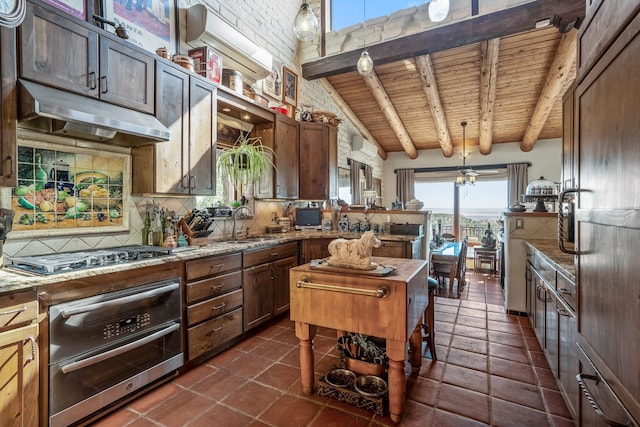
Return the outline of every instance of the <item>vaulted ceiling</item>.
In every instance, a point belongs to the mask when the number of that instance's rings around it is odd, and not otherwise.
[[[462,147],[462,122],[466,120],[466,146],[478,146],[481,154],[490,154],[493,144],[519,142],[523,151],[530,151],[539,139],[561,138],[562,132],[562,96],[575,79],[576,47],[576,29],[584,15],[584,0],[538,0],[491,14],[474,17],[460,22],[369,47],[375,65],[373,74],[363,77],[354,68],[361,51],[348,52],[303,64],[303,78],[320,80],[348,118],[365,137],[378,146],[378,154],[385,159],[388,152],[405,152],[409,158],[416,158],[418,150],[439,148],[445,157],[452,156],[455,148]],[[551,25],[536,30],[536,22],[550,18]]]

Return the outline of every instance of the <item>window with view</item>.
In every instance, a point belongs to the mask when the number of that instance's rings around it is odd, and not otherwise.
[[[363,22],[365,5],[363,0],[332,0],[330,8],[331,17],[330,24],[331,31],[338,31],[349,26]],[[399,10],[421,5],[430,1],[410,0],[395,1],[383,0],[366,0],[366,18],[367,20],[383,16],[388,16]]]

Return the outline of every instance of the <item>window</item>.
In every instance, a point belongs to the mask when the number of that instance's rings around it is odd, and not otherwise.
[[[364,0],[332,0],[330,8],[331,23],[330,27],[332,31],[338,31],[346,27],[363,22]],[[366,0],[366,19],[369,20],[378,17],[390,15],[397,11],[426,3],[429,1],[415,0],[396,0],[392,1],[386,0]]]

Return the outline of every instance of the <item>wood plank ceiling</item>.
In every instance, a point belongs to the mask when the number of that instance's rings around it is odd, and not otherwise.
[[[334,72],[324,70],[312,76],[315,64],[303,64],[303,76],[307,78],[326,77],[324,85],[334,94],[334,98],[364,135],[378,146],[378,153],[384,160],[389,152],[405,152],[409,158],[416,158],[418,150],[441,148],[442,156],[449,157],[462,146],[462,122],[466,120],[466,146],[480,146],[481,154],[490,154],[492,144],[519,142],[523,151],[530,151],[538,139],[560,138],[562,134],[562,96],[575,79],[576,29],[571,29],[576,23],[575,18],[563,32],[553,26],[487,39],[474,35],[480,41],[397,60],[379,60],[372,54],[375,66],[373,75],[362,77],[352,67],[345,72],[344,56],[337,61]],[[329,56],[321,65],[329,65]]]

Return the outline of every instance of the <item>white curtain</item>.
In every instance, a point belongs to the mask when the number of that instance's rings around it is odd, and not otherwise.
[[[409,201],[415,198],[415,174],[414,169],[397,169],[396,172],[396,198],[404,204]]]
[[[352,204],[356,205],[361,204],[361,194],[360,171],[363,165],[363,164],[357,161],[351,159],[350,162],[351,170],[350,179],[350,183],[352,195]]]
[[[508,178],[508,200],[509,206],[518,203],[522,194],[525,194],[528,183],[528,164],[526,163],[507,164]]]

